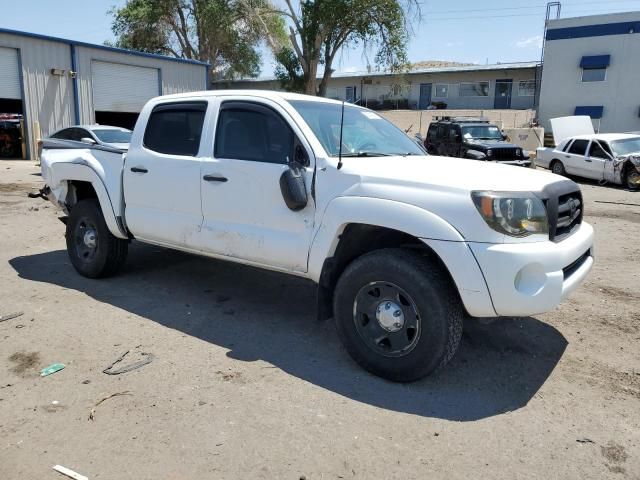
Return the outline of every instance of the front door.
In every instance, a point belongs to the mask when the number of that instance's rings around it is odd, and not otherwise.
[[[300,138],[285,119],[289,116],[277,106],[256,101],[226,100],[221,105],[215,133],[215,143],[212,157],[202,160],[202,210],[204,221],[201,236],[201,249],[209,253],[246,260],[258,264],[291,271],[305,272],[314,218],[314,205],[311,196],[311,184],[313,176],[313,164],[302,169],[309,200],[306,207],[298,211],[291,211],[285,203],[279,181],[299,147],[309,151],[299,143]]]
[[[513,83],[512,79],[500,79],[496,81],[494,108],[497,109],[511,109],[512,84]]]
[[[418,108],[422,110],[426,109],[431,105],[432,95],[432,83],[421,83],[420,86],[420,90]]]
[[[143,143],[130,150],[126,157],[123,174],[124,195],[126,200],[126,220],[129,230],[139,239],[171,246],[195,248],[202,219],[200,188],[200,168],[199,148],[207,101],[177,102],[157,105],[149,116]]]
[[[586,177],[599,180],[603,179],[606,161],[611,161],[611,158],[604,148],[609,148],[605,141],[601,141],[593,140],[590,145],[588,150],[588,154],[585,158],[583,175]]]

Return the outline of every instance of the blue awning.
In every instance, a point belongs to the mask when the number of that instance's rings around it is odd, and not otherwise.
[[[594,69],[607,68],[610,64],[610,55],[598,55],[596,56],[583,56],[580,63],[580,68],[590,69]]]
[[[589,116],[593,119],[601,119],[603,115],[604,106],[577,106],[574,111],[574,115],[580,115]]]

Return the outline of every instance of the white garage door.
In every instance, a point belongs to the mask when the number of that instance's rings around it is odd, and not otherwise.
[[[135,113],[140,112],[145,103],[150,99],[159,95],[159,73],[158,69],[125,65],[113,63],[94,61],[92,65],[94,111],[119,112],[128,112]]]
[[[17,49],[0,47],[0,98],[9,99],[21,99],[20,79],[19,70],[18,53]]]

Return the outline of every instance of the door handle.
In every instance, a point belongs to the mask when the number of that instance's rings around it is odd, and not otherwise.
[[[217,182],[227,182],[228,180],[226,177],[213,175],[204,175],[203,178],[203,180],[210,182],[214,181]]]
[[[585,162],[592,162],[592,160],[590,159],[585,158]]]
[[[571,158],[571,156],[569,155],[565,155],[565,158]]]
[[[146,168],[142,167],[131,167],[130,170],[135,173],[148,173],[148,171]]]

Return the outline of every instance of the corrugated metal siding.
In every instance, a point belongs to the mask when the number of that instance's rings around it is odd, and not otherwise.
[[[71,60],[71,47],[67,42],[36,38],[0,31],[0,47],[17,49],[19,53],[19,62],[22,68],[21,89],[23,96],[29,151],[32,157],[36,150],[33,123],[39,122],[42,134],[46,136],[61,128],[75,124],[75,113],[73,87],[73,80],[69,73],[72,69]],[[202,65],[183,63],[125,53],[104,50],[77,45],[76,49],[77,61],[76,65],[78,89],[79,119],[81,123],[95,123],[93,100],[91,64],[92,60],[159,69],[162,85],[156,80],[155,91],[167,94],[202,90],[206,88],[206,67]],[[50,74],[51,68],[57,68],[65,71],[64,75],[58,76]],[[120,85],[119,90],[127,90],[127,85]]]
[[[126,65],[109,62],[93,61],[92,66],[92,74],[94,107],[96,111],[123,112],[139,112],[147,101],[159,94],[159,69]]]
[[[124,53],[108,51],[81,46],[76,46],[80,113],[80,123],[95,123],[94,106],[91,65],[93,61],[117,63],[127,65],[160,69],[160,76],[162,84],[162,94],[176,93],[203,90],[205,86],[205,66],[174,62],[160,59],[143,57]],[[121,85],[118,90],[122,92],[128,87]],[[157,82],[155,86],[157,93],[160,89]]]
[[[0,98],[17,99],[21,99],[20,75],[19,71],[18,50],[14,48],[8,48],[0,47]]]
[[[22,68],[23,87],[29,149],[32,156],[35,149],[35,142],[33,136],[33,123],[38,121],[43,135],[47,135],[56,130],[72,124],[74,120],[74,114],[72,80],[68,74],[71,69],[71,61],[69,45],[61,43],[24,37],[10,34],[0,33],[0,46],[19,49]],[[50,68],[59,68],[65,70],[65,76],[54,76],[50,74]]]

